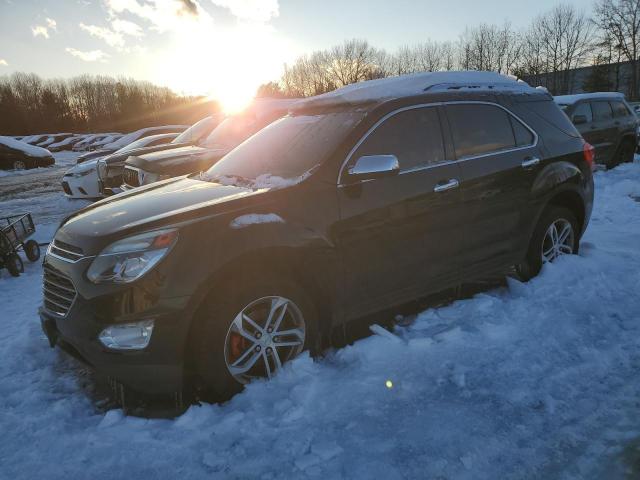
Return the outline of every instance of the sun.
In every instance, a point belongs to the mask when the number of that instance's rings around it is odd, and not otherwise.
[[[278,79],[282,73],[282,66],[293,57],[293,51],[289,46],[270,26],[261,24],[239,24],[226,28],[209,25],[195,24],[176,33],[169,48],[161,53],[156,62],[156,74],[159,81],[179,93],[193,95],[205,95],[220,102],[225,113],[232,114],[243,110],[253,99],[260,84]]]

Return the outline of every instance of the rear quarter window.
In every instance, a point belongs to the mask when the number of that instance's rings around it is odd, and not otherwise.
[[[529,112],[535,115],[538,120],[541,120],[548,125],[552,126],[556,129],[561,131],[565,134],[577,138],[581,138],[580,134],[567,116],[562,111],[552,99],[543,99],[545,100],[520,102],[517,104],[523,111],[523,119],[528,123],[530,123],[525,113]],[[541,133],[538,129],[539,134]]]

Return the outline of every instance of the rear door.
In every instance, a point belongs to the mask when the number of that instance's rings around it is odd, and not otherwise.
[[[571,119],[576,128],[587,142],[594,146],[597,144],[602,142],[602,135],[593,122],[593,114],[590,101],[585,101],[577,104],[571,115]],[[577,117],[583,117],[586,121],[583,123],[577,123]]]
[[[617,130],[618,139],[625,135],[631,135],[635,136],[636,132],[637,120],[635,116],[628,108],[624,102],[620,100],[614,100],[610,102],[614,118],[614,124]]]
[[[465,237],[465,249],[462,259],[464,276],[475,277],[501,268],[512,263],[518,254],[524,232],[528,231],[525,226],[530,224],[532,213],[528,207],[528,199],[536,173],[541,167],[541,153],[537,146],[537,135],[520,120],[495,103],[450,103],[446,108],[457,159],[461,165],[463,181]]]
[[[440,290],[457,283],[459,279],[458,256],[462,248],[463,225],[460,221],[461,195],[458,187],[461,173],[457,164],[448,160],[442,134],[440,109],[435,106],[422,106],[395,112],[375,126],[360,142],[343,167],[338,192],[341,219],[335,229],[336,242],[340,248],[345,268],[347,284],[345,304],[349,315],[356,316],[395,305],[427,293]],[[401,169],[398,175],[350,183],[346,172],[360,157],[367,155],[396,155]]]
[[[591,102],[594,120],[592,126],[594,133],[595,143],[591,143],[595,148],[596,155],[595,160],[598,163],[605,164],[609,163],[615,153],[615,149],[618,141],[618,131],[613,116],[613,112],[610,103],[606,100],[596,100]]]

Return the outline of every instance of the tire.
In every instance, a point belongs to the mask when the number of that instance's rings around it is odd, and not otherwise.
[[[545,210],[540,218],[532,236],[525,259],[522,263],[516,266],[516,270],[519,276],[522,280],[526,281],[538,275],[544,262],[543,257],[545,250],[548,252],[551,245],[548,235],[551,226],[555,224],[559,231],[561,226],[570,226],[571,230],[570,236],[566,239],[566,244],[561,247],[562,251],[554,249],[553,253],[546,256],[548,262],[553,262],[558,256],[566,254],[577,254],[579,250],[579,233],[578,222],[575,216],[569,209],[560,206],[550,205]]]
[[[198,395],[210,401],[225,401],[242,390],[243,386],[254,378],[267,376],[267,364],[272,375],[278,372],[276,358],[283,364],[306,350],[317,353],[315,346],[318,341],[317,311],[312,301],[299,286],[285,278],[275,277],[232,282],[225,288],[215,291],[205,300],[196,317],[196,328],[191,340],[195,354],[196,384]],[[285,334],[279,338],[271,332],[257,330],[246,320],[238,320],[240,312],[244,312],[260,327],[265,327],[269,305],[282,304],[276,297],[287,301],[278,332],[293,331],[298,314],[303,319],[303,339],[296,335]],[[280,305],[270,325],[275,325],[279,314],[284,309]],[[277,347],[269,341],[299,344]],[[253,365],[246,373],[239,373],[255,358]],[[240,335],[237,328],[239,324],[247,336]],[[230,371],[234,364],[238,364],[235,374]]]
[[[24,251],[28,260],[32,262],[36,262],[40,257],[41,253],[39,245],[35,240],[28,240],[24,245]]]
[[[5,265],[10,274],[15,277],[19,277],[24,271],[24,266],[21,258],[15,253],[11,253],[4,258]]]
[[[16,170],[26,170],[28,167],[26,162],[22,160],[14,160],[12,164],[13,169]]]
[[[615,154],[613,158],[607,166],[607,169],[611,169],[623,163],[629,163],[633,162],[634,158],[635,151],[635,147],[632,141],[628,140],[623,140],[621,144]]]

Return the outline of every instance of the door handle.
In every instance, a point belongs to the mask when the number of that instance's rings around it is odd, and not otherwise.
[[[457,188],[459,187],[459,181],[456,179],[450,179],[443,183],[438,183],[434,188],[434,192],[438,193]]]
[[[530,168],[535,166],[539,164],[541,160],[537,157],[532,157],[524,160],[521,164],[523,168]]]

